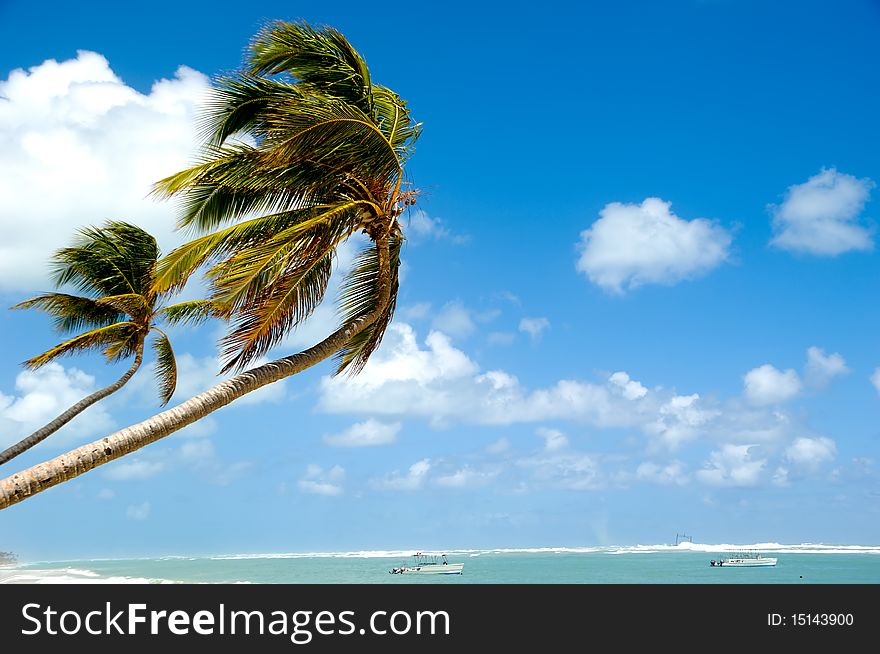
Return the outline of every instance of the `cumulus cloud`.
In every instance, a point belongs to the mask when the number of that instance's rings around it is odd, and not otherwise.
[[[584,423],[600,428],[637,428],[649,437],[649,450],[674,450],[697,438],[708,438],[723,442],[780,443],[793,436],[798,426],[773,404],[744,404],[736,398],[726,402],[701,397],[699,393],[681,394],[660,387],[649,389],[623,371],[615,372],[603,382],[589,382],[575,379],[561,380],[545,387],[530,389],[505,370],[484,371],[461,350],[454,347],[443,333],[431,332],[421,346],[412,327],[404,323],[391,324],[382,346],[357,377],[324,377],[320,382],[319,408],[327,412],[380,417],[422,416],[438,427],[457,422],[498,425],[566,420]],[[769,391],[755,396],[767,399]]]
[[[519,321],[519,331],[527,333],[532,340],[534,342],[540,339],[542,333],[550,327],[550,323],[548,319],[543,317],[539,317],[535,318],[524,318]]]
[[[345,472],[343,468],[339,466],[334,466],[328,470],[324,470],[321,466],[314,464],[310,464],[307,468],[305,474],[298,482],[298,486],[301,492],[329,496],[337,496],[343,493],[342,483],[345,477]]]
[[[424,486],[432,466],[430,459],[425,458],[411,465],[405,474],[396,471],[382,478],[372,480],[372,486],[380,490],[395,491],[412,491],[417,490]]]
[[[506,424],[547,420],[560,417],[582,419],[601,425],[632,424],[632,411],[618,404],[607,385],[563,380],[549,388],[529,391],[513,376],[499,369],[480,373],[479,366],[463,352],[453,346],[445,333],[431,331],[425,340],[425,349],[420,347],[412,327],[404,323],[390,325],[382,346],[371,358],[364,370],[357,377],[326,377],[321,380],[319,406],[324,410],[337,413],[361,412],[376,415],[423,415],[440,422],[451,418],[491,424]]]
[[[462,244],[470,241],[467,235],[453,233],[441,218],[433,218],[427,214],[424,210],[419,209],[414,211],[409,214],[408,234],[414,236],[416,241],[423,240],[448,240],[456,244]]]
[[[728,259],[731,238],[728,231],[713,221],[701,218],[686,221],[670,211],[671,203],[650,196],[640,204],[609,203],[600,212],[600,218],[581,233],[580,256],[576,265],[577,270],[587,275],[591,282],[612,293],[619,294],[646,284],[672,284],[704,275]]]
[[[468,466],[463,467],[450,473],[437,476],[433,483],[440,487],[454,489],[461,489],[482,486],[490,482],[498,473],[494,471],[476,470]]]
[[[661,404],[657,411],[656,419],[649,422],[645,427],[646,431],[656,437],[656,445],[666,449],[675,450],[687,442],[698,438],[711,421],[721,415],[721,411],[702,406],[700,394],[692,394],[686,396],[674,395]]]
[[[605,487],[606,483],[600,467],[599,458],[593,454],[574,452],[544,452],[535,456],[522,458],[517,461],[518,466],[531,470],[533,481],[538,484],[556,488],[579,491],[597,490]]]
[[[792,463],[813,470],[823,463],[834,459],[837,452],[836,444],[832,439],[825,437],[798,437],[785,451],[785,458]]]
[[[859,179],[831,168],[822,170],[805,182],[789,187],[782,204],[778,206],[770,206],[773,217],[774,237],[771,244],[782,249],[822,256],[832,256],[851,251],[864,251],[873,249],[872,232],[859,223],[858,219],[875,183],[869,178]]]
[[[0,81],[0,198],[0,221],[4,226],[4,237],[0,247],[0,288],[8,290],[36,290],[48,287],[47,259],[55,249],[67,244],[76,228],[112,218],[136,223],[156,236],[165,251],[182,240],[174,231],[173,206],[147,198],[153,183],[191,164],[198,144],[193,119],[210,86],[207,76],[182,65],[171,79],[157,80],[146,96],[123,83],[101,54],[81,50],[75,59],[60,62],[49,60],[28,70],[14,69],[5,81]]]
[[[131,520],[138,521],[143,521],[147,519],[151,512],[151,502],[145,502],[135,505],[128,505],[126,512],[126,517]]]
[[[833,353],[828,355],[821,349],[812,345],[807,352],[807,361],[805,373],[805,381],[812,386],[824,387],[835,377],[842,375],[848,372],[845,360],[839,353]]]
[[[472,333],[475,328],[475,324],[471,316],[471,312],[459,301],[454,301],[446,304],[435,317],[431,324],[433,328],[453,337],[462,338],[466,337]]]
[[[801,381],[796,371],[789,369],[781,371],[769,364],[765,364],[746,373],[743,379],[746,397],[755,405],[766,405],[782,403],[796,396],[801,391]]]
[[[327,444],[339,447],[364,447],[385,445],[394,443],[401,428],[401,422],[384,423],[371,418],[366,421],[357,423],[338,434],[327,434],[322,438]]]
[[[627,373],[620,371],[614,373],[609,377],[609,381],[615,386],[619,388],[626,399],[631,400],[639,399],[647,395],[648,391],[639,381],[631,380]]]
[[[568,444],[568,439],[560,430],[545,428],[541,427],[536,430],[536,434],[545,441],[544,449],[547,451],[554,451],[564,449]]]
[[[712,452],[704,467],[696,472],[697,479],[708,485],[722,487],[746,487],[758,485],[761,479],[762,473],[767,464],[767,459],[758,457],[756,445],[750,444],[736,445],[732,444],[724,444],[720,449]]]
[[[880,395],[880,366],[874,370],[874,371],[870,378],[870,381]]]
[[[34,371],[25,370],[16,375],[14,395],[0,394],[0,449],[7,447],[41,427],[87,395],[97,390],[94,377],[76,368],[65,369],[60,363],[52,362]],[[82,440],[113,428],[113,422],[104,405],[98,403],[90,407],[37,447],[44,447],[59,443],[68,443],[74,438]]]
[[[683,462],[676,460],[665,465],[661,465],[654,462],[648,461],[642,463],[637,467],[635,475],[636,480],[663,485],[685,485],[688,481],[686,471],[686,467]]]

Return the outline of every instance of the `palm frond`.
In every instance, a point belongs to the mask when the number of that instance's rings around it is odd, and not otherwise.
[[[135,293],[117,295],[100,297],[95,299],[96,303],[107,306],[120,312],[126,314],[134,319],[147,320],[152,310],[147,298],[144,295]],[[146,290],[149,292],[149,285]]]
[[[166,405],[173,395],[176,388],[177,378],[177,369],[175,356],[168,336],[156,327],[152,328],[158,335],[153,339],[152,344],[156,357],[155,369],[156,379],[160,394],[161,405]]]
[[[390,239],[389,246],[391,285],[390,301],[379,318],[368,327],[360,332],[344,347],[336,354],[338,365],[336,374],[346,371],[352,374],[360,372],[366,364],[370,356],[379,346],[395,311],[399,282],[400,253],[402,240],[398,235]],[[378,301],[379,261],[378,253],[376,247],[368,247],[359,254],[340,288],[340,307],[343,325],[351,322],[373,311]]]
[[[154,292],[165,292],[181,289],[192,274],[203,265],[210,262],[231,254],[240,249],[272,237],[281,232],[312,217],[314,211],[302,209],[257,217],[193,240],[179,247],[160,260],[155,271]]]
[[[138,227],[120,221],[109,221],[101,227],[87,227],[79,230],[74,246],[57,250],[52,259],[53,280],[58,287],[70,283],[81,291],[99,296],[105,296],[142,293],[151,286],[153,266],[160,253],[154,237]]]
[[[231,332],[221,340],[225,362],[223,372],[233,369],[241,370],[281,341],[288,332],[313,313],[324,297],[332,270],[333,252],[332,248],[322,257],[306,262],[277,279],[252,303],[238,313]]]
[[[208,273],[212,280],[213,300],[231,312],[256,300],[267,286],[280,276],[287,274],[290,269],[321,258],[358,228],[360,217],[357,202],[349,202],[334,207],[314,209],[312,217],[291,226],[275,235],[236,251],[234,255],[212,268]]]
[[[215,302],[208,300],[195,300],[193,301],[186,301],[163,307],[156,312],[156,316],[162,319],[166,322],[172,325],[178,325],[182,324],[191,325],[198,325],[212,318],[221,316],[222,315]]]
[[[352,47],[341,33],[329,27],[313,27],[304,22],[296,23],[277,21],[270,24],[259,33],[253,41],[250,48],[249,72],[254,75],[267,75],[287,74],[322,93],[342,99],[358,107],[365,113],[370,113],[372,108],[371,80],[369,70],[358,52]]]
[[[420,134],[421,123],[415,123],[411,118],[405,102],[399,95],[385,87],[377,85],[373,87],[374,101],[373,117],[378,127],[392,146],[401,162],[405,162],[414,149],[415,142]]]
[[[32,370],[40,367],[59,357],[98,348],[113,348],[115,354],[111,355],[104,352],[108,358],[116,358],[124,352],[128,354],[133,352],[130,341],[137,332],[137,325],[128,321],[116,323],[85,332],[59,344],[43,353],[25,361],[23,365]]]
[[[178,226],[203,232],[215,229],[223,223],[236,221],[253,214],[268,213],[280,213],[314,205],[333,194],[345,180],[344,172],[328,176],[328,165],[309,160],[295,161],[280,159],[274,154],[242,144],[206,148],[201,163],[157,182],[153,189],[154,195],[162,198],[183,194]]]
[[[47,313],[53,317],[56,330],[62,332],[69,332],[87,328],[94,328],[108,325],[123,319],[125,313],[90,298],[59,293],[47,293],[15,304],[11,309],[24,309],[33,308]]]
[[[279,105],[302,102],[304,95],[304,90],[298,86],[247,74],[240,74],[222,78],[217,82],[204,106],[204,113],[199,119],[199,127],[209,145],[221,145],[231,136],[241,133],[247,133],[258,139],[264,136],[267,130],[266,123],[266,112]]]
[[[369,116],[355,106],[336,100],[324,99],[319,102],[309,103],[307,107],[288,105],[280,107],[266,145],[267,156],[287,165],[304,161],[317,162],[333,169],[346,169],[369,178],[389,182],[397,177],[401,168],[401,163],[394,148]]]

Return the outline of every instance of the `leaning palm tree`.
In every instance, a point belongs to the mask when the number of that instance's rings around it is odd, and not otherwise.
[[[57,292],[43,294],[15,305],[13,309],[38,309],[53,316],[56,329],[61,332],[81,332],[48,350],[23,362],[26,368],[35,370],[60,357],[99,349],[110,363],[134,357],[131,367],[115,382],[83,398],[40,429],[0,453],[0,464],[5,463],[44,440],[93,404],[119,390],[130,380],[142,363],[145,340],[151,332],[155,333],[152,343],[156,356],[155,370],[162,405],[167,404],[174,392],[177,378],[175,357],[167,334],[154,323],[161,320],[172,323],[201,321],[216,313],[207,299],[162,306],[169,292],[157,292],[154,287],[159,251],[156,240],[141,228],[122,222],[111,221],[99,228],[81,229],[73,246],[58,250],[52,258],[53,278],[57,287],[71,285],[85,295],[73,295]]]
[[[244,70],[221,80],[205,115],[206,150],[201,163],[157,183],[157,194],[182,199],[181,227],[203,234],[171,253],[160,265],[155,286],[157,292],[174,291],[199,270],[206,270],[212,302],[231,326],[222,343],[226,369],[239,373],[173,408],[105,438],[0,481],[0,509],[167,436],[252,391],[337,355],[337,372],[358,373],[380,342],[394,312],[403,232],[399,218],[417,196],[406,181],[404,166],[419,132],[403,100],[392,90],[374,83],[363,60],[339,32],[302,23],[275,22],[261,31],[252,43]],[[359,232],[368,235],[369,242],[342,283],[339,304],[342,325],[333,333],[304,351],[245,370],[311,314],[325,296],[337,246]]]

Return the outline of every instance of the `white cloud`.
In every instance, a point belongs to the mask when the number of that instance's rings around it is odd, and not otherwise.
[[[131,520],[140,521],[146,520],[149,516],[152,508],[150,502],[144,502],[140,504],[127,506],[126,517]]]
[[[646,430],[657,437],[659,444],[665,448],[675,450],[683,444],[700,436],[701,430],[706,428],[710,422],[721,414],[719,410],[708,409],[701,406],[699,393],[686,396],[674,395],[659,407],[656,419],[647,425]]]
[[[766,405],[782,403],[796,396],[801,391],[801,382],[797,372],[791,369],[780,371],[770,364],[765,364],[757,368],[750,370],[743,378],[746,397],[755,405]]]
[[[343,493],[342,483],[345,477],[345,472],[343,468],[337,465],[325,471],[323,468],[315,464],[310,464],[307,468],[305,475],[298,482],[298,487],[302,492],[327,496],[337,496]]]
[[[423,459],[411,465],[406,473],[402,474],[396,471],[380,479],[375,479],[372,483],[373,487],[381,490],[396,491],[412,491],[417,490],[423,486],[432,467],[430,459]]]
[[[568,444],[568,439],[560,430],[545,428],[541,427],[536,430],[536,434],[545,441],[544,449],[547,451],[554,451],[564,449]]]
[[[870,378],[870,381],[880,395],[880,366],[874,370],[874,371]]]
[[[834,459],[837,451],[835,443],[832,439],[825,437],[798,437],[785,451],[785,458],[792,463],[813,470],[823,463]]]
[[[663,485],[683,485],[687,483],[686,467],[683,462],[677,460],[664,465],[660,465],[656,463],[648,461],[642,463],[637,467],[635,476],[638,480]]]
[[[322,438],[327,444],[339,447],[362,447],[386,445],[394,443],[401,428],[401,422],[385,423],[369,418],[367,421],[355,424],[338,434],[327,434]]]
[[[539,340],[543,331],[550,328],[550,323],[548,319],[543,317],[539,317],[535,318],[524,318],[519,321],[519,331],[527,333],[529,335],[533,342]]]
[[[81,50],[75,59],[59,62],[49,60],[26,71],[17,68],[0,85],[0,192],[0,222],[4,227],[4,238],[0,248],[0,288],[14,290],[44,289],[48,286],[46,261],[54,250],[67,244],[76,228],[113,218],[136,223],[156,236],[165,251],[183,239],[174,232],[173,206],[147,198],[153,183],[191,164],[198,140],[193,117],[210,86],[207,76],[181,65],[173,78],[157,81],[147,96],[132,89],[114,74],[104,56]]]
[[[648,392],[647,388],[637,381],[631,380],[627,373],[620,371],[612,374],[609,378],[610,383],[620,388],[624,397],[629,400],[634,400],[643,398]]]
[[[463,338],[471,334],[475,328],[475,324],[471,316],[471,312],[459,301],[454,301],[446,304],[436,316],[432,322],[432,327],[437,330],[452,337]]]
[[[456,489],[469,488],[481,486],[490,482],[498,473],[494,471],[478,471],[468,466],[464,467],[453,472],[439,476],[433,482],[440,487]]]
[[[604,384],[574,380],[561,380],[544,388],[528,389],[514,376],[502,370],[481,371],[478,365],[439,332],[431,332],[422,347],[417,341],[415,331],[403,322],[391,325],[382,345],[357,377],[324,377],[320,382],[319,408],[327,412],[372,416],[423,416],[439,427],[458,421],[470,423],[499,425],[566,420],[586,423],[599,428],[634,426],[650,437],[651,450],[673,450],[699,437],[728,442],[778,443],[790,437],[795,425],[777,409],[760,405],[744,406],[737,399],[725,403],[704,399],[697,393],[682,395],[660,387],[650,390],[621,370],[611,375]]]
[[[834,256],[848,251],[871,250],[873,246],[871,231],[858,223],[858,218],[875,184],[868,178],[859,179],[831,168],[824,169],[804,183],[790,186],[783,202],[780,206],[771,206],[775,236],[771,241],[772,245],[783,249],[823,256]]]
[[[688,221],[680,218],[670,211],[671,203],[650,196],[640,204],[609,203],[600,212],[600,218],[582,232],[579,246],[581,253],[576,265],[577,270],[586,274],[591,281],[609,292],[619,294],[646,284],[671,284],[703,275],[727,260],[731,237],[727,230],[712,221],[701,218]]]
[[[153,477],[161,473],[166,468],[163,462],[138,459],[133,461],[119,460],[110,464],[104,471],[104,476],[115,481],[142,481]]]
[[[724,444],[720,449],[712,452],[708,461],[701,470],[696,471],[697,478],[707,485],[723,487],[746,487],[758,485],[763,471],[767,464],[767,460],[763,458],[757,458],[757,454],[752,450],[757,450],[756,446],[751,444],[736,445],[732,444]]]
[[[0,449],[7,447],[49,422],[71,406],[96,390],[95,378],[76,368],[65,369],[60,363],[52,362],[34,371],[24,370],[15,377],[15,395],[0,394]],[[85,436],[93,436],[97,433],[108,431],[114,424],[104,405],[97,402],[37,447],[43,447],[61,443],[69,443],[72,439],[85,440]]]
[[[834,377],[842,375],[848,372],[845,360],[839,353],[833,353],[827,356],[823,350],[812,345],[807,352],[808,357],[806,366],[805,379],[810,385],[822,387],[828,384]]]
[[[425,211],[420,209],[410,212],[407,233],[415,237],[415,241],[424,240],[449,240],[456,244],[462,244],[469,241],[468,235],[453,234],[442,219],[430,217]]]
[[[632,412],[616,403],[607,386],[564,380],[549,388],[528,392],[515,377],[503,371],[490,371],[480,374],[478,366],[463,352],[452,346],[447,336],[439,332],[430,332],[425,340],[426,350],[419,347],[414,330],[404,322],[390,326],[382,345],[357,377],[326,377],[322,379],[319,405],[323,410],[340,413],[359,412],[376,415],[424,415],[440,422],[451,417],[492,424],[506,424],[547,420],[560,417],[584,419],[599,424],[632,424]]]
[[[516,463],[520,466],[532,470],[534,481],[541,485],[578,491],[595,490],[605,487],[605,481],[601,472],[598,457],[589,454],[571,452],[545,453],[521,459]]]

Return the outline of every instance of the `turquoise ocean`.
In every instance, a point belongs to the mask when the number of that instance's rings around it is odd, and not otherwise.
[[[532,583],[577,584],[880,584],[880,546],[762,543],[746,545],[715,545],[684,543],[677,545],[644,545],[609,547],[579,547],[429,551],[446,554],[450,563],[464,563],[463,575],[434,576],[392,575],[388,570],[405,563],[414,550],[314,553],[236,554],[196,557],[174,556],[147,558],[52,561],[26,561],[0,567],[0,584],[81,583],[267,583],[444,584],[528,584]],[[777,566],[762,568],[710,568],[710,560],[747,550],[778,558]]]

